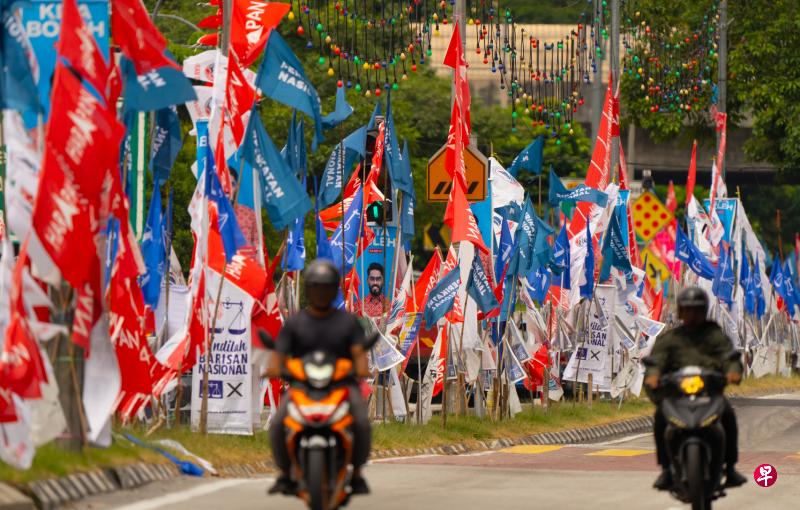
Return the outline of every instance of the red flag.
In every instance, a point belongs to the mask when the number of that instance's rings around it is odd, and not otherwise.
[[[147,340],[143,323],[140,319],[145,315],[143,296],[140,288],[136,281],[125,277],[122,270],[116,270],[112,276],[112,280],[109,287],[109,319],[111,340],[114,346],[119,366],[121,378],[121,391],[127,394],[140,394],[151,395],[153,391],[153,386],[151,378],[151,364],[155,361]]]
[[[674,213],[677,207],[677,201],[676,199],[674,185],[672,180],[670,180],[668,186],[666,201],[665,205],[668,210]]]
[[[727,114],[717,110],[716,106],[711,107],[715,122],[716,130],[720,135],[719,140],[719,146],[716,161],[717,168],[721,172],[724,167],[724,160],[726,148],[727,117]],[[716,188],[716,183],[713,184]]]
[[[253,88],[247,81],[233,53],[229,52],[228,65],[226,81],[225,100],[224,110],[228,117],[228,121],[237,146],[241,143],[244,135],[245,127],[242,116],[249,111],[255,100],[255,92]]]
[[[230,173],[228,166],[225,152],[224,127],[228,122],[228,118],[223,118],[222,123],[223,127],[219,131],[216,146],[213,152],[216,172],[220,181],[221,186],[225,194],[230,196],[233,188]]]
[[[688,206],[690,202],[693,195],[696,179],[696,158],[697,142],[695,139],[693,143],[691,159],[686,183],[686,199],[685,204]]]
[[[610,181],[610,153],[613,116],[613,85],[611,79],[609,80],[604,102],[603,110],[591,160],[584,183],[589,187],[604,191]],[[585,232],[587,219],[594,204],[587,202],[579,202],[573,214],[568,230],[570,239]]]
[[[427,296],[430,291],[436,284],[438,280],[442,263],[440,252],[437,248],[420,277],[417,281],[414,288],[414,299],[407,301],[406,313],[412,313],[423,310],[427,300]]]
[[[209,229],[208,236],[208,267],[221,274],[225,270],[226,279],[257,300],[263,298],[268,281],[266,269],[259,264],[257,260],[245,255],[244,248],[236,253],[230,262],[226,265],[222,240],[217,229]]]
[[[541,345],[533,357],[526,364],[526,366],[529,376],[524,383],[525,387],[530,390],[534,390],[539,386],[543,386],[544,382],[544,370],[551,365],[547,347],[545,345]]]
[[[58,45],[58,54],[64,57],[69,61],[72,68],[88,81],[100,92],[105,92],[108,73],[108,69],[94,38],[83,20],[78,9],[76,0],[64,0],[63,5],[61,29]]]
[[[628,181],[626,160],[623,148],[620,143],[619,170],[619,182],[620,190],[625,190],[629,189],[627,182]]]
[[[471,131],[470,109],[471,101],[471,96],[467,78],[467,63],[464,55],[459,26],[458,21],[454,28],[443,63],[446,66],[451,67],[454,71],[455,96],[454,107],[457,105],[460,113],[460,124],[462,127],[462,139],[468,139]]]
[[[211,34],[207,34],[202,36],[198,38],[197,43],[198,45],[207,46],[219,46],[219,33],[213,33]]]
[[[41,398],[41,384],[47,382],[46,372],[38,344],[29,326],[23,301],[23,274],[28,261],[27,248],[28,244],[26,240],[21,249],[12,276],[11,289],[9,302],[10,306],[10,321],[6,328],[4,341],[0,353],[0,387],[27,399]],[[10,412],[6,409],[5,414]]]
[[[452,229],[451,241],[453,243],[463,241],[467,241],[480,250],[484,252],[490,251],[485,245],[476,221],[467,201],[464,187],[456,180],[453,184],[450,195],[449,200],[452,204],[453,217],[449,223],[445,218],[445,223]]]
[[[215,30],[221,28],[223,20],[222,19],[222,12],[219,8],[216,13],[200,20],[197,24],[198,27],[204,29],[213,29]]]
[[[384,134],[385,130],[385,123],[382,123],[379,127],[372,158],[370,171],[364,183],[364,194],[365,192],[364,203],[365,208],[369,204],[375,201],[384,201],[384,196],[379,187],[378,182],[382,169],[385,138]]]
[[[148,12],[140,0],[114,0],[111,4],[111,21],[114,40],[120,47],[124,55],[132,61],[138,75],[142,75],[158,67],[172,67],[180,69],[178,65],[164,54],[167,47],[167,41],[153,23]]]
[[[247,67],[256,61],[262,52],[272,29],[276,27],[291,8],[290,3],[266,2],[259,0],[234,0],[231,24],[231,47],[239,57],[242,66]]]
[[[18,419],[16,408],[13,399],[13,394],[10,390],[0,387],[0,423],[15,423]]]

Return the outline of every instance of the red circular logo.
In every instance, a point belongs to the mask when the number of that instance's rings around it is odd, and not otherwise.
[[[772,486],[777,480],[778,474],[776,468],[769,464],[760,464],[754,471],[753,477],[757,485],[767,488]]]

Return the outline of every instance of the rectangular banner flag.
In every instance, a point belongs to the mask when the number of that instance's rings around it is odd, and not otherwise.
[[[613,312],[615,308],[615,287],[611,285],[597,285],[596,292],[598,307],[593,299],[592,308],[593,312],[589,314],[588,331],[578,345],[568,363],[563,376],[563,380],[576,380],[583,383],[587,382],[589,372],[593,377],[593,384],[602,390],[609,391],[611,386],[611,368],[609,353],[614,338],[613,331],[609,318],[613,317]]]
[[[400,347],[401,354],[404,356],[405,360],[403,364],[403,372],[408,363],[411,354],[419,336],[420,330],[422,324],[423,314],[415,312],[407,312],[404,318],[402,328],[398,337],[398,343]]]
[[[250,295],[226,281],[223,286],[215,325],[209,324],[209,328],[215,327],[210,353],[208,380],[208,431],[214,433],[244,435],[253,435],[252,400],[252,366],[251,314],[254,301]],[[202,355],[194,366],[192,376],[191,424],[194,431],[199,427],[201,405],[203,398],[203,373],[206,367],[206,356]],[[207,270],[207,299],[209,315],[213,314],[215,307],[216,289],[218,289],[220,276],[215,271]]]

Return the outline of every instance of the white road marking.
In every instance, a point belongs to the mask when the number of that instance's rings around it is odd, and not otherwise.
[[[179,503],[235,486],[253,482],[253,479],[234,479],[230,480],[225,480],[203,485],[190,489],[127,505],[116,507],[115,510],[150,510],[160,508],[164,506]],[[274,480],[267,478],[261,478],[257,481],[269,481]]]

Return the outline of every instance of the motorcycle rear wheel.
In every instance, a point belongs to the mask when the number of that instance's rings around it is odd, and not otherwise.
[[[307,475],[307,481],[308,491],[310,498],[310,510],[329,510],[329,502],[328,477],[327,468],[325,460],[325,452],[320,449],[313,449],[308,452]]]
[[[691,501],[692,510],[710,510],[710,504],[705,493],[705,482],[703,474],[703,464],[700,444],[693,443],[686,446],[685,465],[689,497]]]

